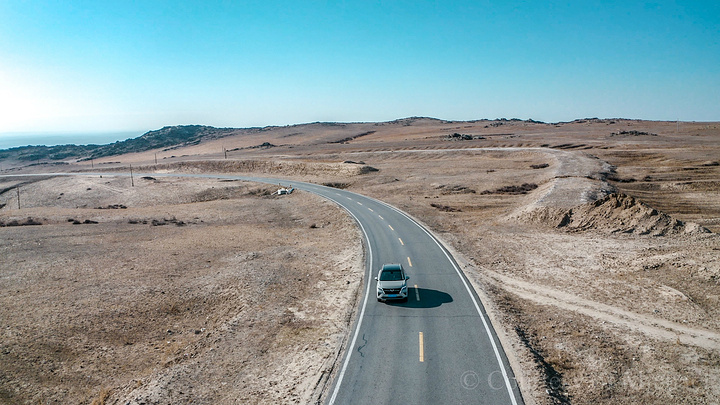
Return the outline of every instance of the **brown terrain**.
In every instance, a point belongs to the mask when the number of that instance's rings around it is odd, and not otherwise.
[[[97,175],[82,177],[1,177],[8,174],[56,171],[58,166],[4,162],[0,178],[0,337],[0,403],[311,403],[322,401],[349,330],[363,282],[363,252],[359,230],[341,209],[309,193],[271,196],[278,186],[219,180],[152,177],[152,173],[234,173],[303,180],[340,187],[383,200],[413,215],[450,247],[489,310],[528,404],[717,403],[720,395],[720,158],[720,123],[661,122],[589,119],[553,124],[514,120],[455,122],[411,117],[387,123],[313,124],[237,131],[231,136],[180,148],[117,156],[91,162],[68,161],[61,171],[144,172],[134,178]]]

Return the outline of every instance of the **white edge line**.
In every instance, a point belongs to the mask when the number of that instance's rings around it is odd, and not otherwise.
[[[331,397],[328,403],[330,405],[334,404],[345,374],[359,334],[368,300],[371,285],[370,278],[372,274],[372,251],[368,235],[359,219],[347,208],[343,206],[337,201],[335,202],[348,212],[356,221],[364,234],[368,253],[368,260],[369,264],[367,274],[367,285],[364,300],[352,340],[349,346],[347,346],[348,351],[344,362],[340,372],[337,378],[336,384]]]
[[[506,369],[490,329],[489,324],[462,273],[449,253],[435,236],[430,233],[427,229],[407,214],[395,207],[382,201],[367,196],[363,196],[369,199],[385,206],[400,214],[416,225],[424,232],[435,242],[452,265],[467,291],[474,305],[477,312],[482,320],[484,327],[492,346],[497,360],[502,373],[509,396],[513,405],[517,405],[517,401],[513,392]],[[368,284],[365,298],[356,329],[350,347],[354,347],[358,335],[368,298],[371,284],[368,279]],[[345,373],[352,351],[349,351],[338,378],[337,383],[329,404],[333,404]],[[372,254],[367,233],[364,228],[355,215],[346,208],[345,209],[356,219],[365,236],[368,247],[368,253],[370,260],[370,267],[372,267]]]
[[[335,199],[307,190],[308,191],[334,202],[352,216],[360,228],[365,238],[368,254],[368,266],[366,270],[367,278],[367,286],[363,303],[352,340],[348,348],[347,354],[341,370],[338,375],[336,384],[331,397],[328,403],[330,405],[334,404],[345,374],[356,342],[359,334],[368,300],[371,285],[370,278],[372,275],[372,251],[368,235],[364,227],[355,214]],[[162,177],[189,177],[212,178],[230,178],[248,181],[266,183],[268,179],[264,178],[254,178],[251,176],[230,176],[214,175],[210,174],[202,175],[171,174],[153,174]],[[104,175],[109,176],[129,177],[129,174],[112,172],[106,173],[94,173],[52,173],[56,176],[81,176]],[[298,184],[313,186],[320,186],[310,183],[305,183],[299,182]],[[36,176],[40,174],[28,174],[24,176]],[[352,201],[350,197],[345,198]],[[138,175],[144,175],[139,173]]]
[[[511,400],[513,405],[518,405],[510,383],[509,378],[498,349],[494,339],[493,338],[487,321],[481,310],[479,305],[460,270],[452,259],[447,251],[435,237],[416,221],[405,213],[389,204],[386,203],[379,200],[376,200],[404,216],[427,234],[441,249],[455,270],[469,294],[477,311],[481,318],[487,334],[491,343],[497,360],[501,369],[504,380]]]
[[[408,219],[422,230],[438,245],[455,270],[469,294],[474,305],[483,322],[487,334],[491,342],[497,360],[501,369],[512,404],[517,405],[516,399],[511,387],[507,373],[495,341],[492,336],[488,323],[461,272],[448,252],[434,236],[415,220],[402,211],[387,203],[370,197],[364,196],[395,211]],[[368,252],[368,256],[370,265],[365,297],[352,340],[348,348],[354,347],[362,322],[368,299],[371,283],[369,278],[372,274],[372,253],[367,233],[362,224],[352,212],[338,201],[328,198],[346,210],[356,221],[364,234]],[[328,404],[332,405],[336,399],[353,350],[349,350],[346,357],[336,383],[335,388]],[[217,175],[183,176],[183,174],[161,174],[162,177],[193,177],[216,178],[237,178],[248,181],[265,182],[258,178],[254,179],[250,176],[227,176]],[[57,176],[86,176],[95,175],[120,176],[127,177],[126,173],[84,173],[52,173]],[[41,174],[16,174],[11,176],[29,176]],[[320,186],[312,183],[305,183],[312,186]]]
[[[365,196],[365,197],[384,205],[400,214],[416,225],[424,232],[435,242],[452,265],[467,291],[474,305],[477,312],[482,320],[484,328],[493,348],[494,353],[502,373],[509,396],[513,405],[517,405],[517,401],[513,392],[506,369],[501,357],[495,340],[492,335],[488,322],[462,273],[448,252],[435,236],[407,214],[393,206],[380,200]],[[330,401],[329,405],[333,404],[348,363],[352,352],[348,352],[346,359],[340,374],[334,391]],[[354,347],[355,342],[357,338],[365,309],[369,292],[370,283],[368,283],[365,299],[356,330],[350,347]],[[368,236],[359,221],[358,222],[362,230],[365,235],[368,246],[369,257],[372,259]],[[357,217],[350,212],[350,213],[357,221]],[[372,260],[370,262],[372,267]]]

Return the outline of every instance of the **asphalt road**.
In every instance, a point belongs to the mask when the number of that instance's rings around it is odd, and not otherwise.
[[[367,264],[365,290],[347,348],[327,398],[327,404],[382,404],[399,403],[422,404],[523,404],[522,398],[503,350],[482,305],[452,257],[430,233],[404,213],[382,202],[352,192],[306,183],[268,178],[222,175],[166,175],[154,173],[138,173],[137,176],[198,177],[248,180],[288,186],[314,193],[335,202],[344,208],[356,219],[366,238]],[[409,297],[407,302],[377,302],[375,295],[377,273],[383,263],[402,263],[409,278]],[[81,175],[128,176],[120,173],[57,173],[48,175]]]
[[[382,202],[351,192],[301,182],[281,181],[284,185],[311,192],[334,201],[347,210],[357,221],[365,235],[368,254],[365,292],[348,346],[327,400],[327,404],[384,404],[399,403],[422,404],[523,404],[522,398],[503,350],[479,300],[452,257],[430,233],[404,213]],[[383,263],[402,263],[409,277],[409,297],[407,302],[377,302],[375,294],[377,273]],[[257,180],[277,184],[279,180],[253,178]]]

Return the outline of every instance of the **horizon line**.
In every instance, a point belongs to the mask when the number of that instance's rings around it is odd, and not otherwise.
[[[270,124],[262,126],[257,125],[249,126],[219,126],[204,124],[180,124],[164,125],[155,129],[98,130],[56,130],[1,131],[0,136],[61,136],[84,135],[101,135],[136,133],[143,135],[149,132],[171,127],[192,126],[199,126],[210,127],[220,129],[246,129],[280,127],[287,127],[317,124],[356,124],[379,123],[389,123],[402,120],[413,119],[429,119],[447,122],[466,122],[489,121],[522,121],[546,124],[551,124],[570,123],[582,120],[618,120],[633,121],[666,122],[709,123],[720,122],[720,119],[716,120],[682,120],[630,118],[616,117],[589,117],[577,118],[567,121],[554,121],[554,122],[538,120],[531,118],[522,119],[515,117],[510,118],[500,117],[492,119],[488,118],[466,119],[468,120],[445,119],[426,116],[409,116],[386,121],[312,121],[289,124]]]

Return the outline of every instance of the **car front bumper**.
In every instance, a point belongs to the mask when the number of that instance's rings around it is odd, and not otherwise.
[[[396,293],[387,293],[378,291],[377,294],[377,298],[380,300],[401,300],[407,298],[408,294],[407,293],[407,289],[406,289]]]

